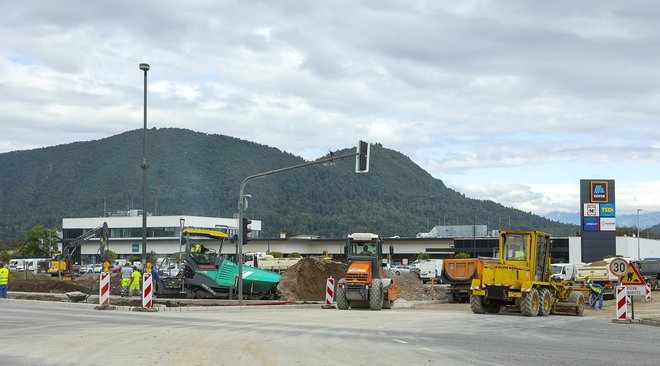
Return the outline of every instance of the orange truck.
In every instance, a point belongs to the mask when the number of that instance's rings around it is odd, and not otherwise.
[[[446,291],[446,295],[448,302],[452,303],[461,302],[468,302],[469,298],[470,284],[473,279],[481,279],[484,261],[489,260],[482,258],[469,258],[465,259],[445,259],[443,263],[442,276],[443,283],[450,284]]]

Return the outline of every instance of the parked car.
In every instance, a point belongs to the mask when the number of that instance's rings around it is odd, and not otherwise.
[[[90,264],[86,266],[81,266],[79,273],[99,273],[103,270],[103,266],[100,262],[96,264]]]
[[[409,266],[403,266],[403,265],[401,266],[393,267],[392,270],[396,275],[400,275],[401,273],[405,273],[412,272],[413,270],[413,268]]]

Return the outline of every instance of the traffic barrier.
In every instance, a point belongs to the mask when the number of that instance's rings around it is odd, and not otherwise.
[[[617,304],[616,311],[616,318],[619,320],[627,320],[627,288],[624,286],[616,286],[616,300]]]
[[[645,301],[652,301],[651,292],[651,283],[646,283],[646,288]]]
[[[101,272],[100,275],[99,298],[99,306],[109,306],[110,290],[110,274],[105,272]]]
[[[328,306],[332,306],[334,298],[334,287],[335,281],[333,277],[329,277],[327,280],[326,287],[326,296],[325,305]]]
[[[145,308],[151,308],[152,306],[152,280],[151,273],[145,272],[143,275],[143,281],[142,306]]]

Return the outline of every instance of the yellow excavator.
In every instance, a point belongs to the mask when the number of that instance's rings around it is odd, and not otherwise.
[[[550,235],[539,231],[501,231],[499,238],[499,257],[497,262],[486,262],[483,266],[482,277],[478,279],[473,279],[471,283],[470,305],[473,313],[497,313],[505,306],[519,309],[522,314],[528,316],[543,316],[551,314],[582,315],[585,307],[585,300],[589,290],[571,285],[568,281],[556,281],[552,279],[550,268],[550,250],[552,243]]]

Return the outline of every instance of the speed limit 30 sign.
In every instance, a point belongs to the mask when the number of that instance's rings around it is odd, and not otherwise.
[[[628,271],[628,263],[625,259],[621,258],[615,258],[610,262],[609,269],[612,274],[618,277],[621,277],[625,275]]]

